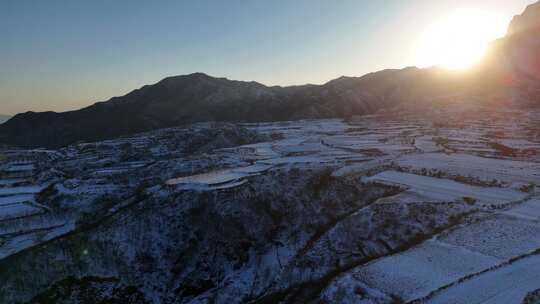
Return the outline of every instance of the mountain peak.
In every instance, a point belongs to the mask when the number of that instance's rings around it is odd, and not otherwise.
[[[535,3],[528,6],[522,14],[514,17],[511,22],[508,29],[508,35],[512,35],[517,34],[531,30],[540,30],[540,1]]]
[[[170,76],[165,78],[160,81],[160,83],[164,83],[180,81],[185,80],[211,80],[218,79],[220,78],[213,77],[204,73],[200,72],[195,72],[197,73],[194,73],[183,75]]]

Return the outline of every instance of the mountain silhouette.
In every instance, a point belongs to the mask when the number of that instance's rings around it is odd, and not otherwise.
[[[271,87],[255,82],[245,82],[213,77],[200,73],[166,78],[153,85],[148,85],[120,97],[115,97],[79,110],[60,113],[52,112],[30,112],[19,114],[0,126],[0,143],[14,146],[56,148],[80,141],[96,141],[155,129],[205,121],[230,121],[253,122],[343,117],[374,113],[378,110],[399,105],[414,107],[443,100],[448,96],[473,96],[480,100],[496,94],[512,92],[526,96],[530,106],[539,102],[540,61],[540,2],[528,7],[523,14],[514,18],[509,26],[507,36],[492,43],[491,50],[482,65],[468,72],[450,72],[437,67],[422,69],[413,67],[397,70],[385,70],[358,77],[341,77],[322,85],[311,85],[284,87]]]

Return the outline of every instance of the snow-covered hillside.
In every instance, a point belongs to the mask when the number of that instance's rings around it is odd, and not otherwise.
[[[109,141],[76,144],[59,150],[1,150],[0,157],[0,303],[81,303],[89,300],[134,303],[520,303],[540,289],[537,262],[540,249],[540,198],[536,190],[540,182],[540,112],[501,107],[477,107],[463,104],[430,107],[424,115],[400,109],[345,120],[310,120],[254,124],[196,124],[181,128],[165,129]]]

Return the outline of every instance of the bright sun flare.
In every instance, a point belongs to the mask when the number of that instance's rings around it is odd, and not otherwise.
[[[484,13],[462,13],[453,15],[437,21],[427,29],[420,41],[417,53],[418,58],[417,60],[419,67],[425,67],[439,65],[452,69],[460,69],[467,68],[479,62],[483,57],[487,49],[490,42],[505,35],[506,30],[507,20],[495,15],[487,15]]]

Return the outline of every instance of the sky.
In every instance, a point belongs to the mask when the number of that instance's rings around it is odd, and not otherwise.
[[[437,22],[456,12],[471,11],[494,15],[500,20],[501,36],[513,16],[521,13],[532,0],[268,0],[162,0],[158,1],[122,0],[0,0],[0,113],[9,115],[27,111],[63,111],[76,109],[126,93],[147,84],[155,83],[168,76],[202,72],[213,76],[239,80],[257,81],[267,85],[321,84],[343,75],[357,76],[383,69],[426,65],[418,55],[427,29]]]

